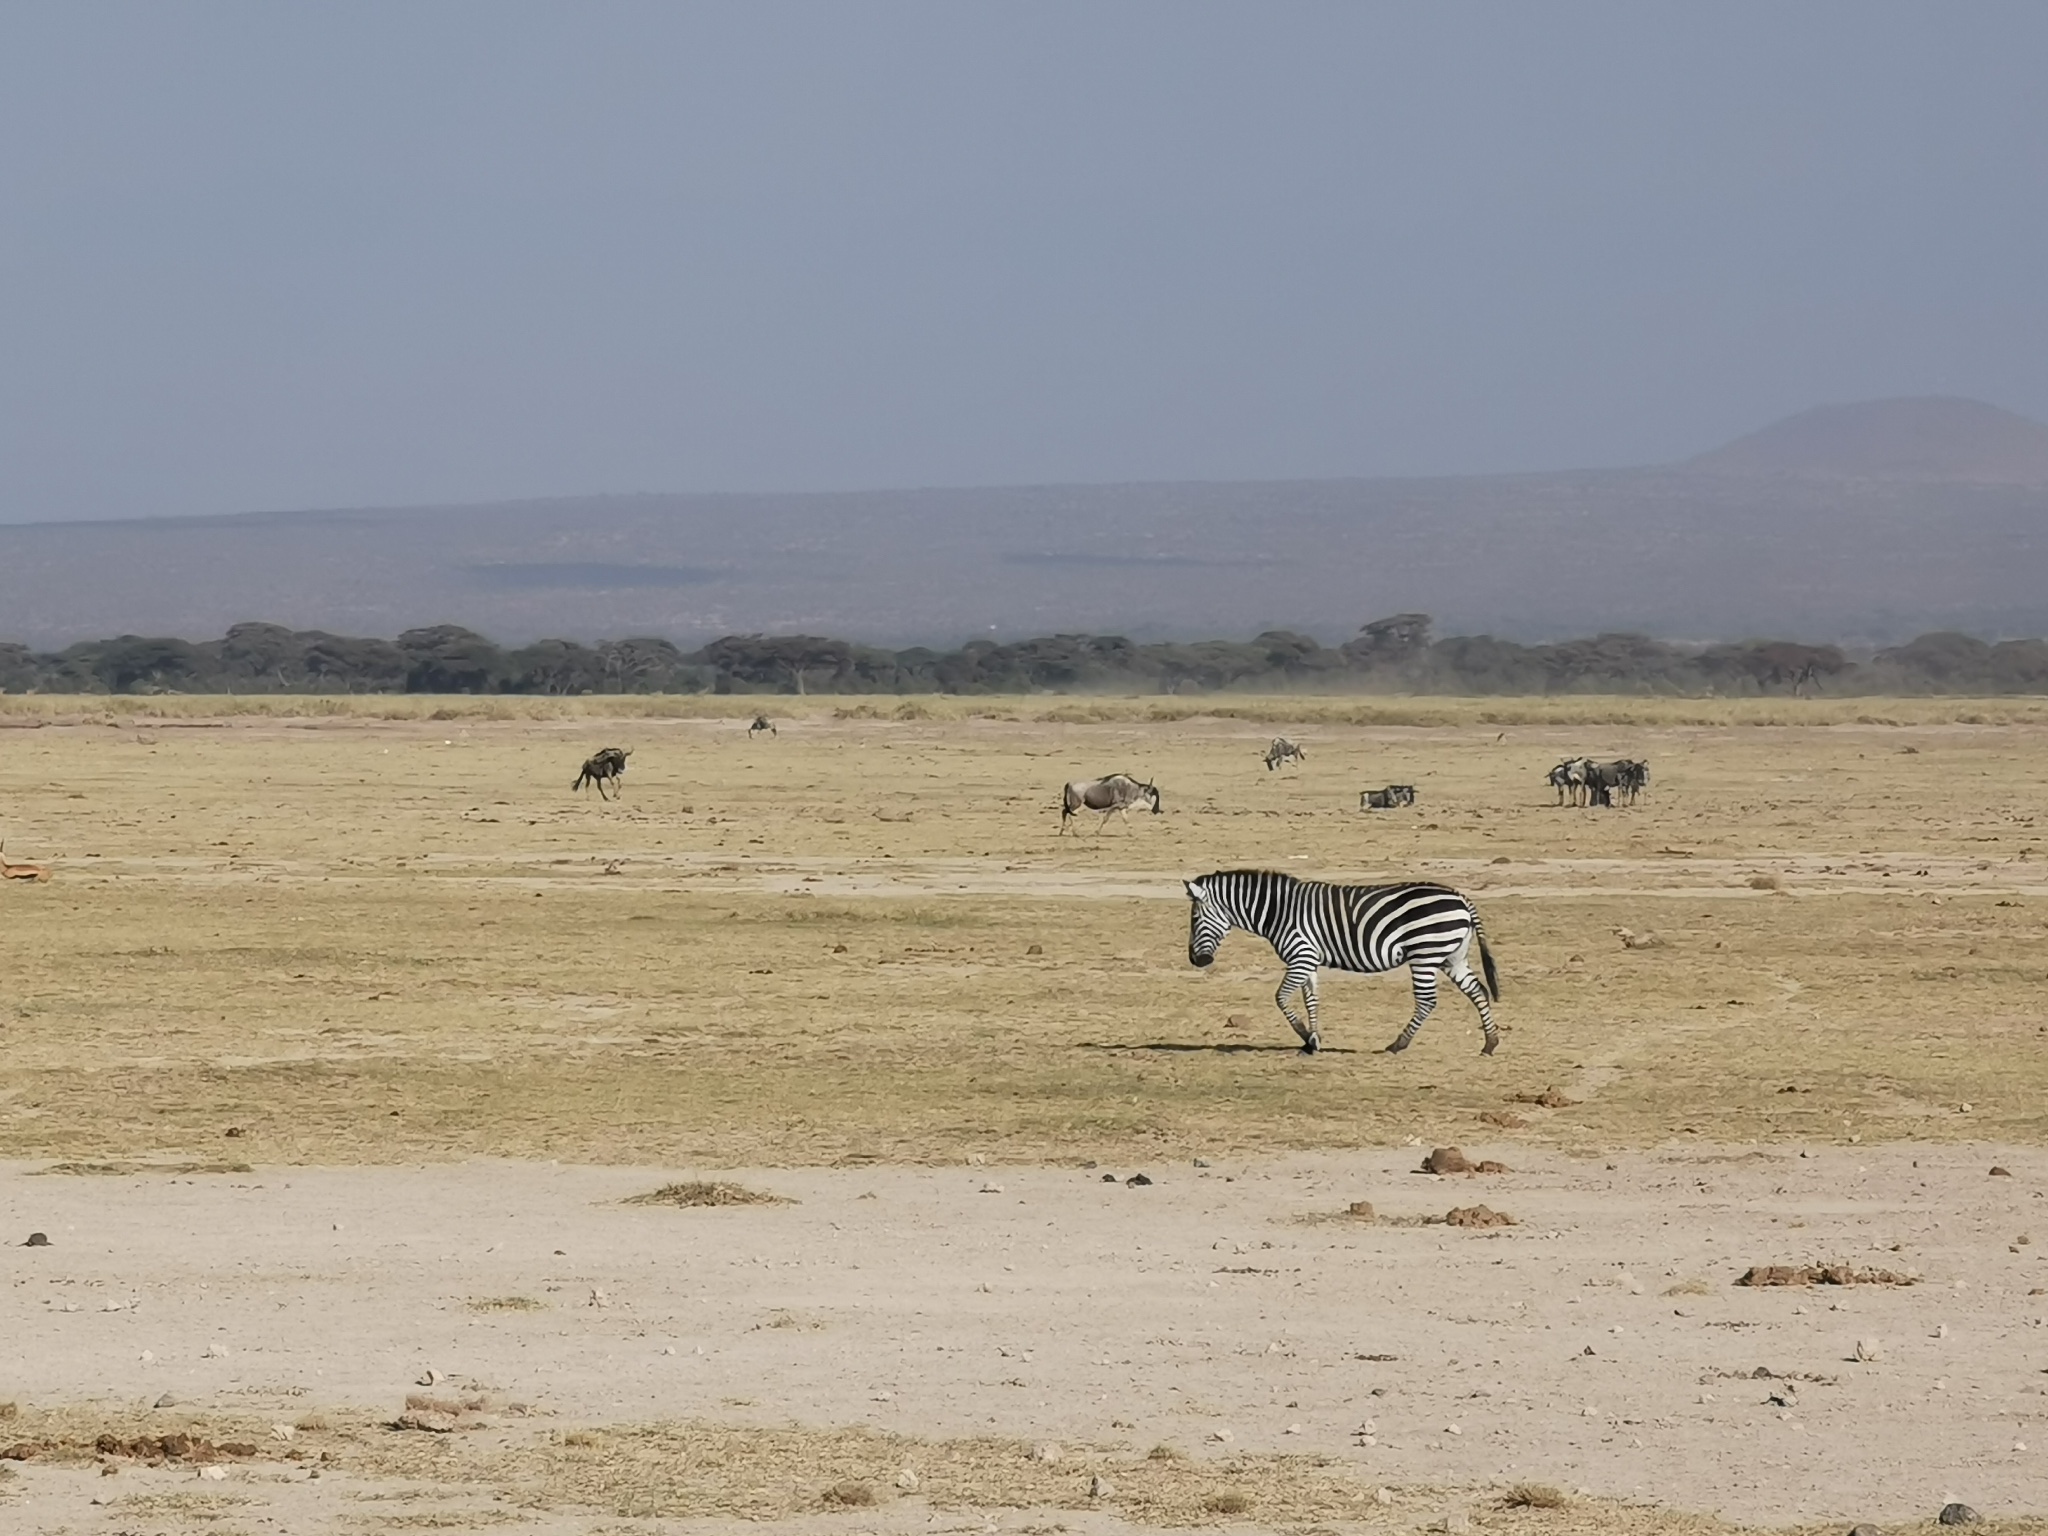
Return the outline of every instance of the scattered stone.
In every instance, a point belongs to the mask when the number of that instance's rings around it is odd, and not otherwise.
[[[901,1491],[908,1493],[917,1491],[920,1485],[920,1480],[916,1470],[907,1467],[898,1472],[894,1480],[894,1486]]]
[[[1193,1166],[1198,1169],[1205,1169],[1212,1166],[1208,1159],[1197,1157],[1193,1159]]]
[[[169,1409],[179,1405],[179,1400],[173,1393],[165,1392],[154,1401],[153,1407],[157,1409]]]
[[[1395,1496],[1392,1491],[1384,1486],[1376,1487],[1373,1497],[1376,1503],[1384,1506],[1392,1504]]]
[[[451,1433],[457,1429],[459,1420],[457,1415],[430,1411],[408,1411],[400,1415],[391,1422],[391,1428],[403,1431],[416,1431],[437,1434]]]
[[[1045,953],[1042,944],[1034,943],[1027,947],[1025,952],[1027,956],[1041,956]]]
[[[1481,1160],[1475,1167],[1474,1171],[1479,1174],[1503,1174],[1510,1171],[1504,1163],[1494,1160]]]
[[[1662,947],[1662,941],[1652,932],[1637,933],[1625,927],[1618,927],[1613,930],[1626,949],[1644,949]]]
[[[269,1430],[270,1438],[279,1442],[289,1444],[294,1440],[297,1432],[296,1426],[286,1423],[278,1423],[272,1425]]]
[[[228,1126],[224,1132],[224,1136],[231,1139],[243,1138],[247,1134],[245,1128],[238,1126]]]
[[[1510,1096],[1507,1102],[1534,1105],[1540,1107],[1555,1109],[1576,1106],[1578,1102],[1566,1096],[1553,1085],[1539,1094],[1518,1093]]]
[[[855,1481],[845,1481],[832,1485],[824,1490],[822,1497],[825,1503],[840,1507],[871,1507],[879,1502],[878,1495],[870,1485]]]
[[[1058,1462],[1062,1456],[1062,1449],[1058,1444],[1045,1442],[1032,1447],[1031,1459],[1036,1462],[1049,1464]]]
[[[1134,1174],[1124,1181],[1127,1186],[1134,1187],[1149,1186],[1154,1182],[1145,1174],[1141,1172]]]
[[[1232,1014],[1227,1017],[1225,1028],[1235,1030],[1243,1030],[1251,1027],[1251,1021],[1247,1016],[1240,1014]]]
[[[1980,1522],[1983,1518],[1975,1509],[1961,1502],[1951,1502],[1942,1508],[1937,1517],[1939,1523],[1943,1525],[1960,1525]]]
[[[210,1342],[201,1353],[202,1358],[218,1359],[227,1357],[229,1352],[226,1347],[216,1342]]]
[[[1846,1536],[1881,1536],[1880,1530],[1876,1526],[1866,1523],[1859,1523],[1850,1529]]]
[[[24,1246],[31,1247],[41,1247],[50,1246],[50,1240],[47,1234],[43,1232],[37,1231],[29,1234]]]
[[[1430,1174],[1440,1175],[1469,1173],[1473,1171],[1473,1166],[1460,1149],[1455,1146],[1434,1148],[1424,1160],[1419,1171]]]
[[[1483,1123],[1503,1129],[1514,1130],[1527,1128],[1529,1123],[1524,1118],[1509,1111],[1489,1110],[1480,1112],[1478,1118]]]
[[[2002,1166],[1994,1165],[1989,1171],[1989,1176],[1996,1177],[2012,1177],[2010,1170]]]
[[[1883,1359],[1882,1343],[1875,1337],[1867,1337],[1856,1340],[1854,1357],[1857,1361],[1867,1363],[1877,1363]]]
[[[1446,1225],[1468,1228],[1492,1228],[1518,1224],[1515,1218],[1505,1212],[1494,1210],[1482,1204],[1454,1208],[1447,1213],[1444,1219]]]
[[[1111,1497],[1115,1494],[1115,1485],[1108,1479],[1097,1474],[1090,1477],[1088,1495],[1093,1499],[1103,1499]]]
[[[1117,1176],[1112,1173],[1104,1173],[1101,1177],[1101,1182],[1112,1184],[1119,1182]]]
[[[1230,1443],[1234,1438],[1233,1432],[1227,1428],[1220,1428],[1211,1432],[1211,1439],[1220,1443]]]
[[[1376,1213],[1372,1203],[1363,1199],[1349,1203],[1347,1214],[1355,1218],[1369,1221],[1375,1219]]]
[[[1817,1266],[1754,1265],[1733,1283],[1741,1286],[1761,1287],[1825,1285],[1842,1286],[1876,1284],[1907,1286],[1918,1283],[1916,1277],[1884,1269],[1856,1269],[1848,1265],[1833,1264]]]

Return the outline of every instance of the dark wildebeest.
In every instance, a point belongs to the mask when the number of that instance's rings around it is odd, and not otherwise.
[[[1264,759],[1266,766],[1270,772],[1285,762],[1305,763],[1305,753],[1301,747],[1282,736],[1273,740]]]
[[[1091,780],[1072,781],[1063,786],[1060,831],[1064,832],[1071,817],[1082,808],[1102,812],[1098,833],[1112,812],[1121,814],[1127,823],[1129,806],[1148,800],[1153,814],[1160,814],[1162,809],[1160,792],[1152,782],[1141,783],[1125,773]]]
[[[1587,764],[1584,780],[1591,805],[1613,807],[1615,792],[1621,793],[1626,803],[1633,804],[1637,796],[1646,785],[1649,771],[1646,763],[1633,760],[1622,759],[1609,762]]]
[[[765,732],[773,736],[778,734],[776,727],[766,716],[757,714],[748,728],[748,733],[750,740],[759,733]]]
[[[598,788],[601,800],[607,798],[605,784],[607,780],[613,781],[613,795],[622,793],[622,779],[631,750],[605,747],[584,762],[578,779],[572,783],[572,789],[580,790],[591,784]]]
[[[1363,811],[1411,806],[1415,803],[1415,788],[1410,785],[1389,785],[1382,789],[1361,791],[1360,807]]]

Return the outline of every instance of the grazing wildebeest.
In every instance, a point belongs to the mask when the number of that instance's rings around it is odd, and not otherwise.
[[[1445,973],[1479,1010],[1484,1055],[1494,1052],[1499,1040],[1489,1004],[1499,997],[1498,977],[1479,917],[1468,897],[1448,887],[1420,881],[1377,886],[1354,886],[1302,880],[1285,873],[1255,870],[1217,872],[1184,884],[1192,905],[1188,957],[1195,967],[1209,966],[1221,941],[1234,926],[1268,939],[1286,968],[1274,1000],[1310,1055],[1318,1050],[1316,975],[1319,966],[1369,974],[1409,966],[1416,1007],[1411,1020],[1386,1050],[1406,1050],[1435,1004],[1439,972]],[[1485,977],[1484,984],[1467,968],[1468,948],[1476,940]],[[1302,996],[1307,1021],[1297,1018],[1286,999],[1297,990]]]
[[[748,728],[748,733],[750,740],[756,735],[764,731],[772,736],[778,735],[776,727],[766,716],[757,714]]]
[[[1305,752],[1301,747],[1284,737],[1280,737],[1273,740],[1264,759],[1265,764],[1270,772],[1285,762],[1305,763]]]
[[[607,798],[605,784],[607,780],[613,781],[613,795],[622,794],[622,779],[631,750],[605,747],[584,762],[578,779],[572,783],[572,789],[580,790],[591,784],[598,788],[601,800]]]
[[[1071,817],[1079,810],[1086,809],[1102,812],[1098,834],[1112,812],[1120,814],[1127,823],[1129,807],[1149,799],[1152,814],[1161,814],[1161,794],[1154,783],[1138,781],[1126,774],[1115,774],[1094,780],[1072,781],[1063,786],[1060,831],[1064,832]]]
[[[0,841],[0,878],[13,880],[44,881],[50,879],[50,872],[46,866],[33,863],[17,863],[7,861],[4,854],[4,841]]]
[[[1362,810],[1372,810],[1411,806],[1415,803],[1415,788],[1410,785],[1389,785],[1382,789],[1361,791],[1360,806]]]

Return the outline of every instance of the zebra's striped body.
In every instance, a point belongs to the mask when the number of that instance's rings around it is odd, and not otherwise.
[[[1302,880],[1279,871],[1222,871],[1185,883],[1191,902],[1189,960],[1199,968],[1210,964],[1221,941],[1233,927],[1267,938],[1286,967],[1275,1002],[1301,1040],[1304,1054],[1318,1051],[1316,973],[1321,966],[1367,974],[1409,966],[1415,1001],[1414,1016],[1386,1050],[1406,1050],[1435,1005],[1438,973],[1443,972],[1477,1007],[1484,1039],[1483,1054],[1492,1054],[1499,1042],[1489,1003],[1499,995],[1497,974],[1480,920],[1468,897],[1446,886],[1415,882],[1375,886],[1354,886]],[[1467,967],[1468,948],[1476,940],[1485,976],[1483,984]],[[1297,1017],[1287,999],[1299,991],[1307,1020]]]

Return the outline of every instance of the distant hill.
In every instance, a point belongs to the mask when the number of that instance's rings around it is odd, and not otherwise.
[[[2048,486],[2048,426],[1979,401],[1944,396],[1824,406],[1804,411],[1691,460],[1687,468],[1723,474],[1782,475],[1834,480],[1868,479]]]
[[[1038,487],[803,495],[653,495],[112,522],[0,526],[0,637],[45,646],[126,632],[209,637],[244,619],[386,637],[420,623],[462,623],[504,641],[658,634],[689,645],[726,633],[799,631],[895,645],[1079,631],[1157,638],[1245,635],[1280,626],[1341,639],[1369,618],[1413,609],[1435,614],[1441,631],[1540,639],[1610,629],[1698,639],[1774,634],[1820,641],[1889,643],[1942,627],[1991,634],[2048,634],[2048,427],[1975,402],[1909,399],[1809,411],[1682,465],[1631,470],[1430,479]]]

